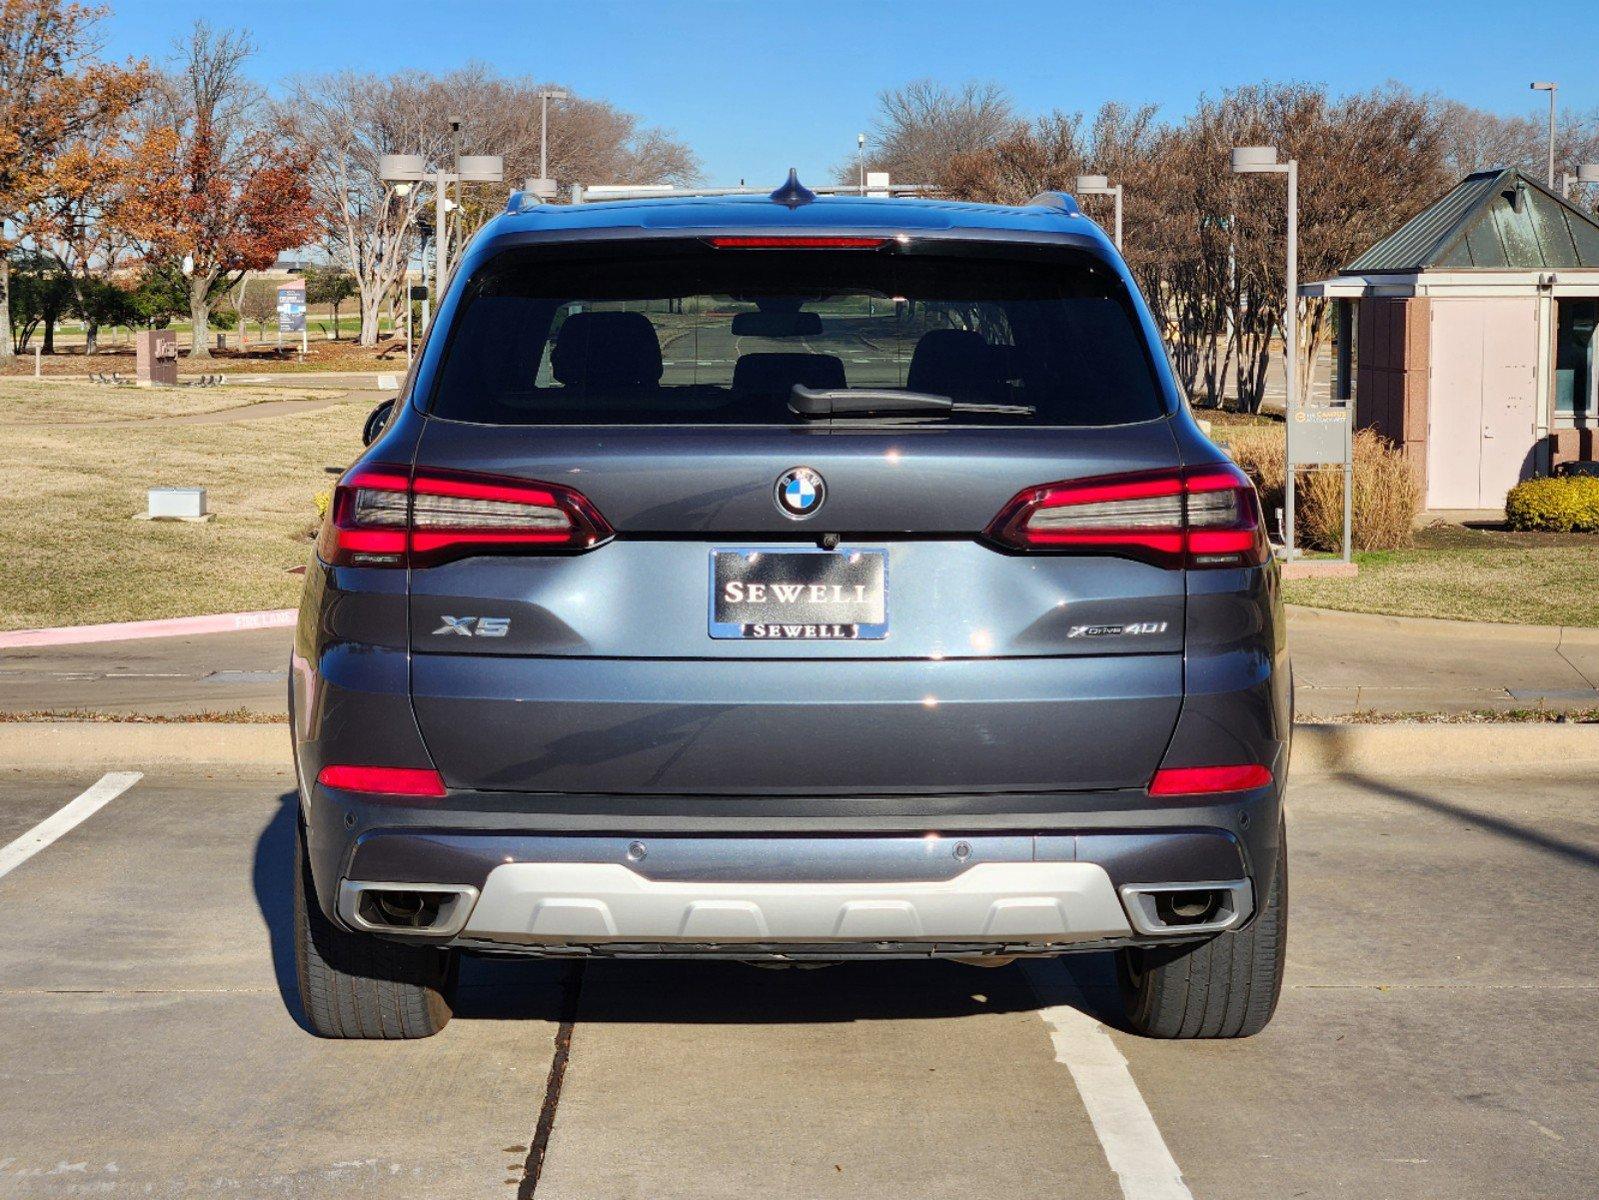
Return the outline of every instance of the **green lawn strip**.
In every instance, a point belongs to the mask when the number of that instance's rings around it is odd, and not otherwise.
[[[1300,579],[1284,583],[1285,599],[1294,604],[1359,612],[1492,622],[1599,627],[1599,536],[1524,534],[1437,525],[1417,533],[1417,546],[1404,550],[1359,552],[1354,556],[1361,569],[1357,579]]]

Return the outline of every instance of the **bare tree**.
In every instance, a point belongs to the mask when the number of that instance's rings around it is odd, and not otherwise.
[[[539,174],[541,90],[564,90],[571,98],[549,103],[547,166],[562,195],[574,184],[689,184],[699,180],[699,163],[689,147],[669,132],[645,125],[642,118],[604,101],[578,96],[569,89],[525,78],[502,78],[481,64],[473,64],[436,80],[436,103],[441,114],[456,114],[462,122],[458,140],[464,152],[503,155],[507,180],[515,187],[521,179]],[[460,245],[503,205],[504,189],[482,187],[465,189],[451,218],[453,240]]]
[[[1300,300],[1287,312],[1285,271],[1286,209],[1279,177],[1232,175],[1227,169],[1227,152],[1236,145],[1267,144],[1300,161],[1300,276],[1303,281],[1331,275],[1377,238],[1409,218],[1447,183],[1441,128],[1427,99],[1392,85],[1332,100],[1323,87],[1295,84],[1263,84],[1234,89],[1218,99],[1203,99],[1182,133],[1192,155],[1190,173],[1180,184],[1192,203],[1190,241],[1200,257],[1199,285],[1230,294],[1221,315],[1231,310],[1237,403],[1246,410],[1256,410],[1263,394],[1272,340],[1282,333],[1286,318],[1298,321],[1299,358],[1292,368],[1301,395],[1308,394],[1314,363],[1328,336],[1326,301]]]
[[[418,153],[435,165],[452,163],[456,153],[503,155],[508,186],[538,172],[540,85],[528,79],[507,79],[478,63],[440,77],[408,71],[385,77],[350,72],[299,79],[293,86],[293,108],[312,159],[311,182],[322,216],[325,237],[356,281],[361,315],[360,345],[376,344],[381,311],[405,285],[419,227],[430,224],[435,199],[429,185],[391,186],[379,177],[378,160],[385,153]],[[698,176],[697,163],[688,147],[663,131],[645,127],[640,118],[601,101],[574,98],[551,105],[549,158],[551,175],[564,182],[689,183]],[[453,260],[476,229],[504,206],[505,186],[467,183],[452,189],[445,231]]]
[[[927,78],[881,93],[865,160],[869,169],[888,172],[896,181],[924,183],[941,179],[951,159],[987,150],[1024,132],[1026,124],[1019,119],[1004,89],[996,83],[969,82],[955,89]],[[853,160],[834,169],[839,182],[855,182],[857,165]]]
[[[241,282],[239,299],[235,306],[239,315],[240,341],[241,349],[246,345],[247,322],[254,321],[257,325],[258,335],[264,338],[266,322],[277,320],[277,285],[269,280],[257,278]]]
[[[391,153],[418,153],[438,162],[448,142],[448,119],[440,112],[434,82],[419,72],[404,72],[385,78],[348,72],[300,80],[294,86],[293,103],[311,164],[310,181],[326,237],[356,281],[361,324],[357,344],[370,347],[378,341],[380,309],[386,296],[404,282],[411,257],[417,216],[428,197],[421,185],[394,188],[379,177],[379,157]]]

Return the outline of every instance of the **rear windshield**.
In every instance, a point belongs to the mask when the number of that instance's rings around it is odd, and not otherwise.
[[[893,244],[873,250],[716,248],[699,243],[506,252],[471,279],[450,332],[429,410],[446,419],[489,424],[803,424],[788,406],[796,383],[810,389],[898,389],[950,398],[957,404],[939,423],[1071,426],[1123,424],[1160,417],[1164,411],[1145,344],[1119,280],[1086,256],[1064,252],[1028,257],[906,251]]]

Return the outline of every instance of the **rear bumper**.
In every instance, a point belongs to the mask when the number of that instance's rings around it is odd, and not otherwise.
[[[1131,935],[1132,931],[1105,870],[1092,863],[987,863],[970,868],[954,879],[886,882],[669,882],[647,879],[620,864],[549,863],[504,865],[495,868],[460,934],[464,939],[517,944],[644,942],[682,944],[954,941],[1007,942],[1081,941]]]
[[[505,813],[439,813],[376,805],[375,823],[350,836],[346,818],[325,802],[310,805],[314,871],[324,908],[349,928],[472,949],[529,954],[654,954],[765,958],[1048,953],[1199,937],[1245,924],[1265,886],[1256,864],[1274,862],[1278,797],[1272,788],[1202,809],[1143,810],[1077,812],[1078,828],[1039,833],[1037,815],[1011,814],[1008,829],[931,832],[824,832],[814,816],[808,835],[776,829],[692,833],[636,817],[628,833],[551,830],[539,818]],[[449,890],[448,919],[427,930],[382,930],[360,919],[363,890]],[[1162,929],[1151,923],[1150,889],[1203,888],[1226,896],[1214,919],[1198,927]],[[1248,835],[1258,822],[1271,830],[1269,851]]]

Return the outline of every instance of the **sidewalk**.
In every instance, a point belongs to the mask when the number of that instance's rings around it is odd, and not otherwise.
[[[1289,624],[1300,720],[1327,720],[1357,712],[1402,713],[1545,708],[1559,711],[1599,708],[1599,630],[1484,624],[1376,616],[1291,607]],[[290,629],[276,629],[0,651],[0,712],[88,712],[176,717],[243,709],[268,717],[285,713]]]
[[[1466,622],[1383,616],[1289,607],[1289,635],[1294,664],[1299,719],[1326,719],[1362,711],[1382,713],[1453,713],[1475,710],[1548,709],[1558,711],[1599,708],[1599,630]]]

